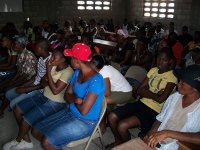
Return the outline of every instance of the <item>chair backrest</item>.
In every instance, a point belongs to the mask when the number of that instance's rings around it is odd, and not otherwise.
[[[112,61],[110,62],[111,66],[112,66],[119,71],[120,71],[120,65],[117,63]]]
[[[147,72],[145,69],[139,66],[133,65],[135,66],[131,66],[127,71],[125,75],[125,77],[131,78],[135,79],[141,83],[142,83],[142,82],[146,76]]]

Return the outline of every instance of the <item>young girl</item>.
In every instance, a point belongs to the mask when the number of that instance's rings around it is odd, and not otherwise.
[[[88,136],[90,136],[95,127],[100,115],[101,106],[104,94],[105,88],[104,82],[102,76],[95,71],[90,65],[91,57],[91,52],[89,46],[82,43],[76,43],[71,50],[65,50],[65,56],[71,56],[71,65],[76,69],[71,79],[70,80],[70,84],[67,90],[66,99],[70,104],[68,108],[63,109],[55,114],[45,119],[38,123],[34,126],[33,135],[41,142],[42,146],[45,150],[61,149],[65,145],[72,141],[80,139]]]
[[[168,97],[171,93],[176,85],[178,79],[174,75],[171,69],[171,65],[173,58],[173,53],[168,48],[164,48],[166,49],[161,50],[157,60],[157,67],[153,68],[148,72],[147,76],[138,90],[138,94],[142,97],[140,100],[135,103],[131,103],[121,107],[117,109],[110,113],[109,117],[109,121],[111,129],[115,137],[115,142],[110,145],[110,147],[118,145],[131,139],[130,132],[129,134],[128,129],[140,126],[143,133],[146,133],[151,127],[156,118],[156,115],[160,112],[164,102]]]
[[[93,56],[93,58],[91,62],[95,67],[98,72],[103,76],[106,87],[105,94],[106,99],[108,104],[122,104],[126,103],[132,99],[132,88],[131,86],[125,78],[120,72],[110,65],[107,65],[109,64],[105,62],[106,60],[100,55],[95,55],[97,56]]]
[[[6,144],[3,147],[4,150],[7,150],[11,148],[16,149],[28,149],[33,147],[33,144],[30,139],[28,133],[31,127],[48,116],[55,113],[61,109],[66,107],[66,104],[64,98],[64,93],[66,89],[68,84],[68,80],[71,76],[73,72],[72,68],[68,66],[68,62],[61,51],[57,51],[55,52],[54,52],[50,60],[48,61],[47,66],[47,77],[44,82],[43,80],[42,82],[45,87],[43,93],[39,94],[39,93],[22,101],[16,105],[17,106],[13,109],[15,116],[15,117],[19,126],[19,130],[17,138]]]
[[[173,94],[169,96],[164,105],[160,114],[156,116],[156,120],[153,125],[150,131],[146,135],[143,139],[143,141],[139,138],[133,139],[115,148],[117,149],[125,149],[126,147],[130,147],[134,146],[135,149],[140,150],[155,150],[153,149],[162,150],[170,150],[187,149],[191,149],[195,150],[199,149],[200,145],[200,125],[199,121],[200,109],[200,65],[193,65],[188,67],[184,70],[180,76],[180,81],[177,86],[179,90]]]
[[[107,104],[112,105],[121,104],[125,104],[131,101],[135,101],[134,100],[132,96],[132,88],[131,86],[124,76],[117,70],[106,62],[106,60],[100,55],[95,55],[92,60],[91,63],[99,73],[103,76],[106,89],[104,94],[106,98]],[[105,132],[106,128],[106,118],[108,117],[104,117],[103,121],[101,123],[101,131],[104,132]],[[110,111],[109,108],[108,110]]]

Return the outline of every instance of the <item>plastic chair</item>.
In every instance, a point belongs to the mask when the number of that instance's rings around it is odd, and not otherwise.
[[[131,78],[135,79],[141,83],[142,83],[142,82],[146,76],[147,72],[145,69],[139,66],[134,65],[136,66],[131,66],[127,71],[125,75],[125,77]]]
[[[112,66],[120,72],[120,67],[119,63],[117,63],[112,61],[110,62],[111,66]]]
[[[81,144],[86,143],[87,143],[85,147],[85,150],[87,150],[90,144],[93,139],[100,138],[100,141],[102,145],[103,149],[105,149],[103,140],[102,135],[100,128],[100,126],[99,126],[102,119],[106,111],[107,107],[107,103],[105,98],[104,96],[102,103],[100,117],[98,122],[94,130],[91,135],[91,136],[84,138],[79,140],[73,141],[67,144],[67,147],[74,147]]]

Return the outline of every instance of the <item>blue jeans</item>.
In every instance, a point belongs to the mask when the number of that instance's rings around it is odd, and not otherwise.
[[[7,91],[5,95],[6,97],[10,102],[10,108],[13,109],[17,103],[18,103],[33,96],[37,94],[41,94],[42,93],[38,90],[35,90],[31,92],[27,93],[17,93],[16,90],[17,87],[16,87],[14,88],[13,88]]]
[[[90,136],[94,129],[96,125],[97,121],[93,121],[82,119],[74,115],[70,110],[65,108],[58,112],[50,116],[39,122],[34,126],[33,127],[40,131],[40,132],[46,136],[50,144],[52,144],[56,149],[60,149],[67,144],[72,141],[77,140]]]
[[[21,102],[16,105],[24,115],[24,120],[31,126],[49,116],[53,114],[54,114],[62,109],[66,108],[66,103],[59,103],[47,98],[42,93],[33,96]]]

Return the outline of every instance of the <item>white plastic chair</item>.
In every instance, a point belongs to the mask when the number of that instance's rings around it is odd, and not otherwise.
[[[119,63],[117,63],[112,61],[110,62],[111,66],[112,66],[120,72],[120,67]]]
[[[99,126],[102,119],[106,111],[107,107],[107,103],[105,98],[104,96],[102,103],[100,117],[98,122],[93,132],[92,132],[91,136],[84,138],[79,140],[73,141],[67,144],[67,147],[74,147],[84,143],[87,143],[85,147],[85,150],[87,150],[90,144],[93,139],[100,138],[100,141],[102,145],[102,148],[105,149],[103,140],[102,135],[100,128],[100,126]]]

